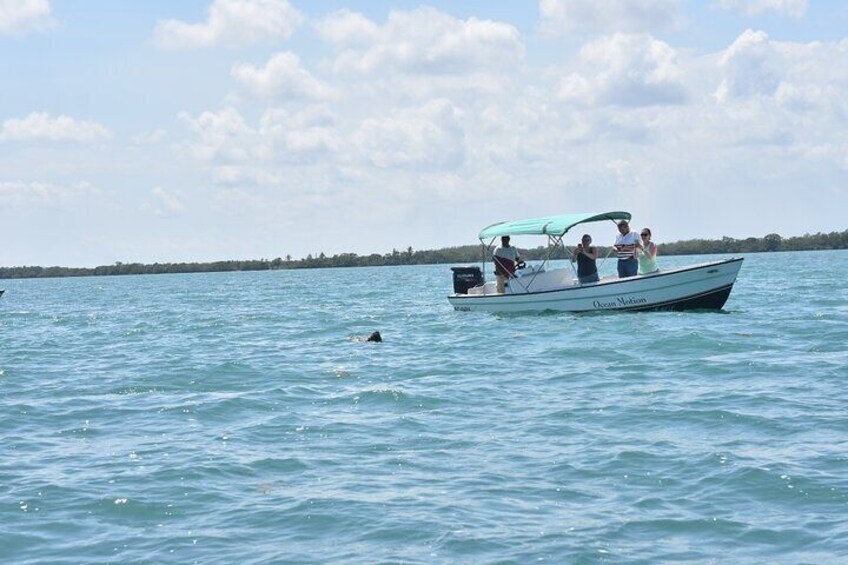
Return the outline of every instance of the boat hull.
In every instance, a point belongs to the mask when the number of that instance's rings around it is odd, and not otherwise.
[[[605,279],[598,283],[568,286],[558,289],[540,292],[524,291],[513,294],[455,294],[448,296],[449,303],[458,311],[516,312],[539,311],[586,312],[601,311],[627,311],[721,309],[727,300],[742,264],[743,258],[732,259],[673,269],[652,274],[620,279]]]

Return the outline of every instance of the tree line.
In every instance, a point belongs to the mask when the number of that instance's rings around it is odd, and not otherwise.
[[[310,254],[300,259],[294,259],[289,255],[284,258],[184,263],[158,263],[150,264],[117,262],[112,265],[89,268],[24,266],[14,267],[0,267],[0,279],[41,278],[87,276],[248,271],[342,267],[387,266],[457,263],[477,263],[487,259],[482,245],[467,245],[429,250],[414,250],[410,247],[401,251],[393,249],[391,253],[363,255],[345,253],[328,256],[322,252],[315,256]],[[660,255],[687,255],[848,249],[848,230],[841,232],[806,234],[802,236],[784,238],[775,233],[759,238],[736,239],[727,237],[716,240],[697,239],[658,244]],[[543,245],[532,249],[521,250],[523,257],[530,260],[541,260],[548,257],[549,249]],[[557,247],[550,259],[566,259],[566,251],[561,247]],[[609,247],[598,246],[599,254],[604,257],[609,251]]]

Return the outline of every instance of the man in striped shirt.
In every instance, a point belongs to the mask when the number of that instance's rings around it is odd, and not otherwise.
[[[627,220],[623,220],[618,223],[619,234],[613,246],[618,256],[618,274],[620,278],[635,276],[638,271],[638,261],[636,255],[636,249],[642,247],[638,234],[630,230]]]

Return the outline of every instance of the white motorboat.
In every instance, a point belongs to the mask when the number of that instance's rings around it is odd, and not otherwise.
[[[506,235],[543,235],[549,238],[549,254],[541,265],[517,270],[515,276],[509,278],[503,293],[498,293],[494,281],[486,282],[481,267],[454,267],[454,293],[448,296],[449,303],[458,311],[522,312],[527,311],[562,311],[566,312],[721,309],[727,301],[744,259],[734,258],[657,271],[653,273],[624,278],[606,277],[595,283],[579,284],[573,268],[551,268],[550,258],[556,247],[563,246],[562,238],[574,226],[588,222],[630,220],[629,212],[617,212],[573,214],[498,223],[484,228],[479,235],[482,246],[490,252],[496,238]]]

